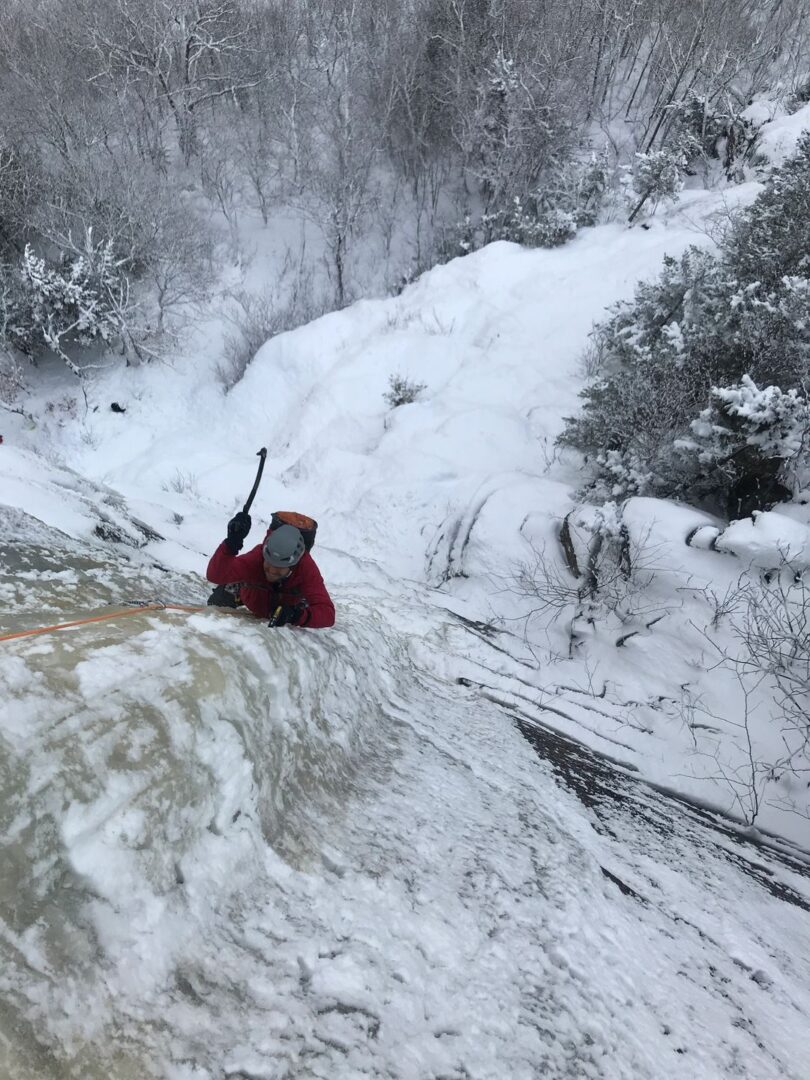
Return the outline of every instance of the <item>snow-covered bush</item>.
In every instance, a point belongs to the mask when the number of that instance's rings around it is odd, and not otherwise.
[[[752,446],[763,456],[787,461],[794,460],[806,450],[810,435],[810,404],[794,388],[786,393],[774,385],[761,389],[745,374],[739,384],[724,388],[712,388],[712,405],[691,425],[696,437],[706,440],[701,454],[713,463],[717,463],[741,445]]]
[[[529,234],[531,241],[531,246],[542,247],[556,247],[566,243],[576,235],[578,225],[574,213],[560,208],[551,208],[538,214]]]
[[[615,306],[609,319],[595,330],[596,376],[583,392],[584,408],[578,417],[569,418],[561,442],[583,449],[593,466],[592,486],[604,497],[613,498],[633,491],[701,500],[736,516],[743,501],[748,510],[769,504],[781,491],[764,479],[787,475],[776,457],[766,456],[762,440],[730,452],[734,468],[707,468],[699,453],[683,453],[697,439],[692,423],[723,403],[712,396],[713,388],[725,388],[730,395],[753,392],[750,387],[774,387],[768,403],[786,409],[799,409],[810,380],[810,146],[810,136],[802,138],[796,156],[775,172],[765,190],[732,226],[717,257],[693,248],[678,261],[667,257],[659,280],[638,285],[634,301]],[[731,428],[732,412],[723,421]]]
[[[557,247],[571,240],[580,228],[595,223],[608,186],[608,168],[605,154],[590,153],[586,158],[579,160],[567,157],[551,163],[543,172],[539,183],[526,194],[503,195],[503,201],[490,200],[489,210],[476,217],[469,209],[453,227],[445,229],[438,257],[445,260],[477,250],[494,241],[503,240],[531,247]]]
[[[674,200],[683,187],[684,175],[688,160],[687,151],[677,142],[675,146],[636,154],[632,180],[632,187],[635,194],[634,204],[627,220],[632,222],[648,200],[652,200],[654,205],[665,199]]]
[[[524,65],[505,54],[502,48],[488,59],[486,68],[475,84],[469,112],[465,109],[459,126],[466,167],[479,184],[487,211],[497,212],[508,207],[516,192],[528,192],[557,159],[569,157],[573,139],[572,124],[548,87],[543,93],[532,87]]]
[[[471,212],[467,211],[458,221],[440,231],[438,245],[437,257],[440,262],[444,262],[459,256],[468,254],[489,243],[491,239],[484,239],[484,233],[482,229],[482,218],[474,223]]]
[[[573,212],[554,207],[546,209],[538,207],[536,198],[526,202],[515,196],[511,208],[498,214],[489,214],[482,219],[483,233],[488,238],[485,242],[493,240],[505,240],[531,247],[557,247],[573,238],[577,231],[577,224]]]
[[[86,345],[97,339],[109,342],[118,336],[129,285],[113,252],[109,240],[94,244],[89,234],[84,253],[55,264],[37,255],[29,245],[24,249],[20,269],[22,286],[11,322],[7,325],[6,332],[11,341],[24,352],[34,355],[43,345],[62,358],[74,374],[80,375],[80,369],[65,350],[70,344]]]
[[[17,266],[9,262],[0,262],[0,348],[4,345],[9,346],[12,342],[12,330],[21,318],[20,311],[24,305],[23,294],[23,282]]]
[[[61,358],[76,376],[82,374],[77,351],[94,343],[121,346],[129,363],[138,363],[144,356],[144,343],[150,332],[147,320],[135,296],[127,261],[116,255],[112,239],[96,241],[88,228],[80,243],[67,236],[61,254],[43,256],[27,244],[17,265],[0,264],[0,344],[19,351],[33,360],[41,353],[48,350]]]
[[[474,170],[488,197],[498,200],[502,193],[505,179],[508,185],[511,178],[525,170],[527,163],[524,159],[532,143],[526,139],[527,99],[513,60],[507,57],[499,49],[477,89],[477,103],[470,120],[470,128],[465,139],[468,156]]]
[[[711,102],[702,94],[690,92],[685,98],[668,107],[670,125],[667,136],[667,144],[676,143],[684,152],[689,166],[700,156],[706,161],[720,161],[729,179],[750,156],[758,140],[758,130],[750,120],[735,110],[728,98],[724,109],[715,101]]]
[[[665,493],[675,487],[684,467],[673,449],[673,440],[705,405],[712,380],[702,368],[702,356],[694,358],[692,344],[714,307],[721,284],[714,258],[693,248],[678,261],[667,256],[659,281],[638,285],[634,301],[613,306],[611,318],[593,331],[596,377],[580,394],[586,405],[578,416],[569,419],[560,441],[585,451],[594,467],[593,488],[599,496],[610,499],[636,494]]]
[[[593,152],[588,159],[572,169],[560,170],[558,189],[555,202],[562,206],[567,198],[569,209],[574,215],[578,225],[582,227],[595,224],[600,209],[607,193],[609,181],[609,170],[607,152],[603,151],[599,153]]]
[[[422,391],[426,389],[426,384],[416,383],[399,374],[391,374],[389,378],[389,390],[382,395],[388,405],[393,408],[414,402]]]
[[[797,144],[796,153],[773,171],[766,186],[750,209],[740,217],[725,242],[726,261],[741,284],[761,283],[768,290],[778,287],[785,276],[806,279],[810,276],[808,256],[810,232],[810,132],[805,132]]]
[[[57,158],[46,181],[53,196],[37,205],[30,222],[37,238],[37,245],[59,269],[78,258],[88,258],[88,237],[102,239],[109,245],[113,260],[127,281],[126,318],[121,319],[128,360],[134,362],[140,353],[148,357],[154,350],[147,342],[172,329],[170,316],[206,299],[210,291],[214,231],[209,216],[199,212],[199,202],[176,175],[167,174],[162,165],[148,162],[129,143],[104,147],[100,138],[92,138],[66,163]]]
[[[789,496],[794,483],[801,480],[810,465],[810,402],[795,389],[785,392],[775,385],[760,389],[746,374],[740,382],[728,387],[714,387],[711,393],[711,403],[692,424],[692,437],[680,440],[677,445],[688,455],[696,455],[698,465],[693,490],[703,487],[715,491],[722,485],[726,488],[729,508],[738,517],[745,516],[752,510]]]
[[[785,105],[787,113],[793,113],[797,111],[810,101],[810,73],[805,73],[795,81],[794,88],[786,100]]]
[[[632,451],[607,450],[597,455],[596,462],[600,471],[601,483],[595,488],[595,492],[607,499],[622,499],[648,491],[652,485],[654,478],[650,471],[646,469],[636,453]]]

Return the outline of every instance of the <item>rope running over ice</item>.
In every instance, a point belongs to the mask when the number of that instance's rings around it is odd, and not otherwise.
[[[169,610],[194,613],[207,611],[207,607],[183,605],[172,603],[153,602],[151,603],[140,603],[123,611],[119,611],[64,623],[0,635],[0,642],[48,633],[68,628],[140,614],[146,612]]]

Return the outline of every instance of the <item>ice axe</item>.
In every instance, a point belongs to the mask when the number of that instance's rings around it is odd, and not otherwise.
[[[260,458],[257,474],[252,488],[243,508],[243,513],[248,514],[255,497],[261,480],[267,454],[267,448],[262,448],[256,453]]]

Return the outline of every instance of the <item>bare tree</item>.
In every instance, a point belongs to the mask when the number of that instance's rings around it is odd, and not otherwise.
[[[258,85],[262,78],[262,66],[259,62],[250,70],[240,70],[237,77],[231,61],[236,54],[243,54],[250,48],[251,27],[235,0],[112,0],[102,7],[88,0],[73,0],[82,16],[99,66],[96,78],[113,84],[133,78],[143,81],[154,95],[159,107],[166,106],[175,122],[180,146],[186,163],[197,149],[197,117],[203,106],[223,97],[234,99],[239,93]]]
[[[347,270],[350,246],[357,226],[371,205],[375,169],[383,162],[385,121],[390,112],[390,99],[372,104],[372,87],[367,77],[369,71],[358,9],[353,5],[329,12],[326,35],[318,25],[315,38],[310,40],[307,66],[298,75],[301,111],[297,111],[288,135],[289,151],[296,156],[294,172],[298,188],[297,203],[305,214],[319,227],[326,241],[337,306],[343,306],[347,297]]]

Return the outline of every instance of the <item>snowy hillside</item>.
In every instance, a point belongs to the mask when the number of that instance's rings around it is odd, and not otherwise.
[[[662,258],[707,238],[694,228],[728,206],[730,196],[703,193],[641,229],[608,226],[587,231],[559,251],[529,251],[502,242],[428,273],[396,299],[364,302],[269,342],[227,398],[207,373],[205,358],[171,368],[116,370],[95,380],[92,411],[79,410],[79,421],[26,433],[23,420],[4,447],[7,501],[76,536],[91,536],[99,521],[92,496],[66,504],[41,484],[41,462],[19,454],[16,443],[35,451],[44,435],[74,471],[126,497],[129,514],[165,539],[147,544],[148,554],[171,567],[200,574],[250,485],[257,447],[268,446],[268,465],[254,516],[261,523],[278,507],[304,509],[320,520],[318,556],[327,579],[338,592],[371,583],[392,591],[420,589],[425,602],[498,626],[508,653],[531,649],[536,661],[529,677],[536,716],[550,719],[540,702],[549,696],[566,698],[561,727],[664,784],[748,821],[757,802],[756,825],[800,841],[807,840],[804,790],[788,774],[770,778],[748,759],[751,734],[758,759],[770,761],[775,737],[767,709],[758,709],[749,730],[737,723],[742,706],[731,671],[719,670],[712,651],[734,648],[728,619],[714,627],[718,605],[735,591],[751,557],[751,523],[724,534],[729,555],[689,548],[684,541],[700,527],[719,532],[715,520],[693,509],[661,501],[631,500],[623,513],[639,568],[639,584],[606,623],[584,628],[577,656],[570,656],[570,613],[547,612],[524,578],[538,559],[556,575],[566,575],[558,529],[574,505],[582,470],[578,456],[554,447],[565,416],[575,412],[589,330],[608,305],[631,294],[637,281],[655,274]],[[800,550],[807,524],[767,514],[757,526],[757,538],[770,520],[783,523],[759,552],[757,566],[777,565],[783,541]],[[414,402],[391,410],[383,398],[393,373],[425,387]],[[136,525],[118,522],[131,544],[149,540]],[[104,495],[102,516],[114,515],[115,496]],[[757,185],[732,192],[738,201],[750,199]],[[109,402],[123,403],[126,413],[110,411]]]
[[[810,552],[810,517],[800,505],[732,528],[714,550],[686,539],[726,524],[671,501],[631,499],[623,515],[639,573],[602,618],[580,621],[533,590],[544,565],[558,585],[568,579],[560,528],[568,513],[575,548],[599,510],[576,507],[582,461],[554,446],[565,416],[575,412],[590,325],[670,255],[704,243],[711,215],[754,196],[753,183],[721,194],[696,191],[642,228],[588,228],[562,249],[530,251],[502,242],[432,270],[394,299],[361,302],[268,342],[227,397],[211,376],[216,358],[202,331],[173,365],[99,370],[88,384],[88,409],[53,378],[33,429],[22,415],[4,416],[2,455],[2,633],[68,620],[146,599],[205,604],[204,566],[251,485],[258,447],[268,447],[268,466],[253,512],[256,540],[275,509],[298,509],[320,521],[315,555],[339,610],[334,632],[270,631],[240,614],[152,612],[50,635],[0,643],[5,845],[0,979],[12,1019],[1,1021],[0,1060],[9,1076],[220,1078],[321,1077],[634,1077],[804,1078],[810,1003],[810,845],[806,778],[764,767],[778,741],[766,699],[752,699],[717,657],[734,649],[734,625],[723,606],[752,562],[758,573],[788,539],[798,559]],[[393,374],[425,387],[412,402],[392,409],[383,399]]]

